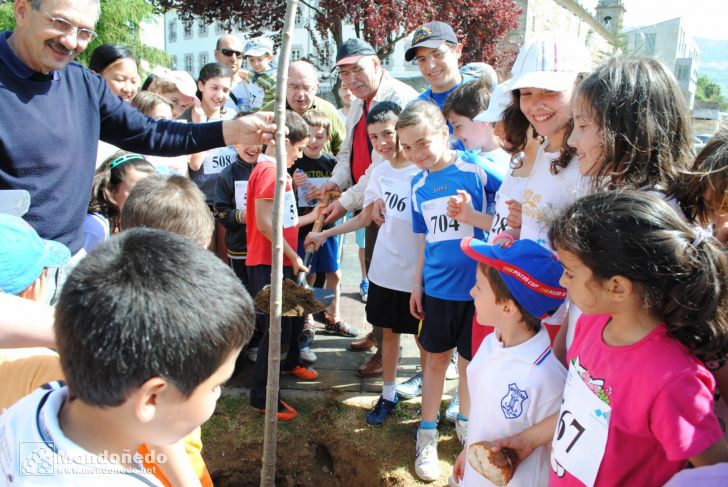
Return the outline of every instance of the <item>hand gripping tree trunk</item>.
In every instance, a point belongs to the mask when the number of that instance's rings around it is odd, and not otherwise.
[[[283,234],[282,219],[287,167],[286,156],[285,132],[287,75],[291,49],[291,42],[298,0],[288,0],[281,46],[279,52],[277,79],[275,113],[275,122],[277,126],[275,137],[276,151],[276,180],[273,217],[271,290],[268,367],[263,456],[260,487],[273,487],[275,478],[277,435],[277,418],[279,387],[281,322],[282,304],[283,262]]]

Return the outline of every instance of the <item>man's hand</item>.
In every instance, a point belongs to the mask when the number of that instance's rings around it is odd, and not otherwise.
[[[383,225],[385,221],[386,215],[386,206],[384,200],[380,198],[373,202],[372,211],[372,218],[375,223],[379,226]]]
[[[336,201],[331,202],[327,207],[323,209],[323,213],[326,217],[324,224],[332,224],[345,215],[347,211],[341,204],[338,200],[334,200]]]
[[[224,121],[222,125],[223,129],[223,137],[226,145],[231,145],[240,144],[251,145],[270,144],[273,140],[276,127],[273,121],[275,116],[270,112],[257,112],[257,113],[245,116],[232,120]]]

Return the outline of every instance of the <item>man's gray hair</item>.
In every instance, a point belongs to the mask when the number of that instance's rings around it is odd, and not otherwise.
[[[34,10],[40,10],[44,1],[45,0],[29,0],[30,7]],[[100,16],[101,12],[100,0],[94,0],[97,6],[97,20]]]

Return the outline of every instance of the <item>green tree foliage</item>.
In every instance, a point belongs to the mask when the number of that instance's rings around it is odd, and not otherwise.
[[[171,58],[166,52],[143,44],[140,35],[140,26],[143,22],[152,20],[156,12],[153,6],[143,0],[101,0],[101,16],[95,28],[98,36],[78,58],[83,64],[87,64],[93,50],[100,45],[108,43],[122,44],[131,48],[135,54],[139,63],[142,74],[146,74],[152,68],[159,65],[164,66],[171,66]],[[14,30],[15,22],[13,11],[13,2],[0,1],[0,30]]]
[[[728,101],[722,92],[720,85],[711,81],[706,75],[701,75],[698,77],[695,97],[697,101],[716,102],[720,103],[721,110],[725,110],[728,109]]]

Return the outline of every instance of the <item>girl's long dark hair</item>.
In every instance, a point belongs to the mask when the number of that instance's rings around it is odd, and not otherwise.
[[[656,59],[637,56],[621,56],[610,59],[601,65],[578,86],[576,93],[576,110],[584,113],[599,127],[602,147],[601,162],[592,178],[597,189],[632,188],[651,188],[668,193],[676,183],[679,173],[689,167],[692,161],[690,113],[677,82],[669,70]]]
[[[645,307],[664,322],[670,334],[703,359],[726,356],[728,352],[728,257],[716,240],[689,225],[664,201],[645,192],[626,190],[594,193],[578,200],[565,210],[550,226],[549,239],[553,248],[573,253],[591,270],[596,280],[606,280],[617,275],[625,277],[635,284],[641,292]]]

